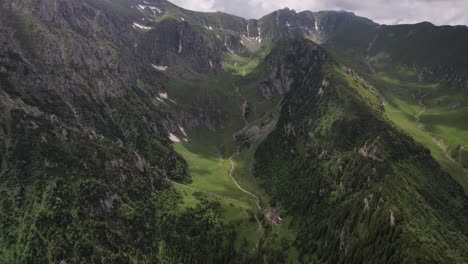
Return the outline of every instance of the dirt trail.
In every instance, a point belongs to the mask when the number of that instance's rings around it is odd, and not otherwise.
[[[234,157],[240,155],[240,149],[235,154],[230,157],[229,160],[231,167],[229,173],[229,175],[238,188],[243,192],[249,195],[254,198],[254,201],[257,207],[259,212],[263,214],[263,210],[260,204],[260,200],[258,196],[242,188],[236,180],[233,175],[235,170],[235,162],[233,161]],[[244,127],[239,131],[241,132],[247,130],[249,126],[249,123],[246,117],[246,113],[248,105],[248,101],[240,92],[240,88],[233,82],[233,86],[237,95],[242,99],[241,111],[242,117],[244,121]],[[261,222],[258,218],[257,213],[255,213],[254,216],[258,224],[258,228],[260,235],[259,240],[253,250],[258,249],[259,245],[264,233],[264,228]]]
[[[427,93],[423,95],[422,96],[418,101],[418,104],[423,108],[415,117],[417,120],[418,124],[418,128],[422,128],[423,126],[423,124],[421,122],[420,117],[423,113],[427,111],[427,107],[424,103],[424,98],[429,94]]]
[[[423,132],[431,136],[434,144],[441,149],[445,156],[451,161],[456,162],[451,156],[448,150],[448,146],[441,140],[433,136],[427,131],[423,129],[423,125],[420,119],[421,115],[427,111],[427,107],[424,103],[424,99],[430,94],[428,93],[423,94],[418,101],[418,103],[423,109],[416,115],[415,116],[416,119],[418,124],[418,128],[422,129]]]
[[[259,211],[263,213],[263,210],[260,204],[260,199],[254,194],[248,191],[241,187],[234,177],[233,174],[235,170],[235,163],[232,159],[236,156],[240,154],[239,153],[238,151],[237,153],[229,158],[229,163],[230,161],[231,167],[229,173],[229,175],[238,188],[243,192],[253,197]],[[264,228],[262,224],[258,218],[256,212],[254,215],[255,219],[257,222],[260,235],[259,240],[254,248],[258,248],[261,239],[264,233]]]
[[[235,169],[235,164],[233,160],[234,156],[239,155],[237,154],[233,156],[229,158],[229,159],[231,166],[229,173],[229,175],[239,189],[243,192],[253,197],[258,209],[259,209],[261,212],[262,208],[260,204],[260,199],[254,194],[248,191],[241,187],[233,176],[233,173]]]

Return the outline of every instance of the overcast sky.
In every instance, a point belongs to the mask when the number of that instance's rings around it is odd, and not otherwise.
[[[297,11],[308,10],[314,11],[327,10],[346,10],[371,19],[378,23],[385,24],[415,23],[423,21],[428,21],[438,25],[468,25],[468,0],[168,0],[187,9],[201,11],[220,11],[236,15],[247,18],[259,18],[266,14],[278,9],[288,7]]]

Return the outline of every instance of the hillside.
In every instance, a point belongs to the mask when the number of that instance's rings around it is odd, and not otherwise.
[[[183,9],[164,0],[44,0],[4,0],[0,5],[0,170],[0,262],[11,263],[418,263],[467,263],[468,233],[468,205],[466,101],[465,51],[466,27],[438,27],[428,24],[383,26],[348,12],[279,10],[256,21],[221,13],[202,13]]]
[[[300,230],[293,244],[298,248],[300,262],[341,263],[425,263],[464,262],[463,249],[468,244],[463,230],[466,223],[466,198],[461,187],[430,157],[429,151],[420,146],[389,123],[375,88],[352,71],[334,62],[319,48],[307,43],[289,44],[283,58],[278,60],[286,64],[285,68],[300,72],[290,75],[291,90],[285,97],[277,127],[260,146],[256,153],[255,175],[261,180],[261,184],[272,197],[272,202],[294,216],[293,225]],[[325,59],[322,65],[315,62]]]

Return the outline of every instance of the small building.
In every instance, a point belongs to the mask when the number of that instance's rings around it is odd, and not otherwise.
[[[282,219],[276,209],[271,209],[266,215],[266,217],[272,224],[279,225],[282,223]]]

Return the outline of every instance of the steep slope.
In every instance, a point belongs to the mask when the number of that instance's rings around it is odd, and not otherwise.
[[[391,80],[370,75],[368,62],[379,71],[394,62],[380,55],[396,45],[408,45],[399,40],[386,47],[385,35],[375,41],[369,61],[364,60],[369,44],[384,27],[348,12],[296,12],[285,8],[258,20],[248,20],[222,13],[202,13],[185,10],[163,0],[44,0],[5,0],[0,5],[0,159],[2,166],[0,177],[0,262],[172,263],[347,262],[466,262],[467,233],[463,229],[467,222],[467,199],[460,189],[429,155],[428,151],[396,129],[385,116],[393,120],[387,105],[391,101],[378,81]],[[323,44],[356,70],[344,69],[328,52],[309,40]],[[277,226],[268,216],[277,209],[285,221]],[[454,156],[462,160],[464,148],[458,148]],[[419,92],[414,94],[422,105],[426,102]],[[344,56],[355,51],[358,57]],[[411,61],[396,64],[410,65]]]
[[[261,179],[262,185],[272,197],[271,203],[282,208],[294,217],[293,224],[299,231],[294,246],[298,249],[302,262],[354,263],[440,263],[463,262],[468,259],[464,251],[468,242],[464,228],[467,222],[466,206],[468,201],[462,190],[440,167],[431,157],[428,151],[391,125],[384,116],[381,102],[374,88],[351,70],[342,68],[331,60],[325,51],[313,44],[302,41],[286,45],[269,56],[281,56],[282,67],[288,72],[290,91],[285,96],[277,127],[259,147],[256,153],[255,175]]]
[[[124,263],[159,261],[181,262],[188,261],[199,262],[209,257],[217,263],[234,258],[233,229],[222,222],[219,204],[197,195],[197,204],[181,212],[173,211],[183,200],[166,179],[182,182],[190,182],[186,162],[172,149],[168,131],[177,126],[171,117],[156,102],[164,91],[162,83],[163,77],[156,69],[139,60],[133,44],[141,32],[133,26],[136,13],[125,6],[129,2],[87,1],[3,1],[0,8],[0,43],[1,161],[0,262],[9,263],[50,262]]]
[[[431,153],[456,180],[465,187],[465,192],[468,192],[468,169],[466,157],[466,143],[468,139],[468,128],[464,125],[467,113],[466,86],[467,80],[468,55],[465,46],[468,30],[467,26],[444,26],[438,27],[426,22],[414,25],[380,26],[376,28],[355,27],[353,31],[343,31],[337,34],[323,45],[334,52],[337,58],[373,83],[383,98],[388,117],[418,141],[430,149]]]

